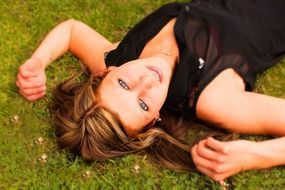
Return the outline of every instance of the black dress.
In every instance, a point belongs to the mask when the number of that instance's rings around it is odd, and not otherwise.
[[[190,3],[171,3],[163,6],[145,18],[132,29],[125,37],[116,49],[109,52],[105,59],[107,66],[114,65],[119,66],[131,60],[137,59],[140,55],[146,43],[159,32],[162,27],[170,20],[175,17],[177,18],[174,28],[175,35],[179,49],[179,64],[176,66],[166,101],[163,108],[177,114],[195,115],[195,109],[197,100],[201,92],[209,82],[215,78],[219,73],[227,68],[233,68],[245,81],[247,90],[251,90],[254,86],[256,75],[280,61],[285,53],[285,0],[194,0]]]

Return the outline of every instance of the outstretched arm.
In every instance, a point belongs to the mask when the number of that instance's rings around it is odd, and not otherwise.
[[[198,170],[208,176],[217,181],[221,181],[231,176],[243,171],[254,169],[262,169],[285,164],[285,137],[259,142],[248,141],[246,140],[241,140],[225,142],[221,142],[216,140],[212,138],[208,138],[200,142],[192,148],[191,152],[193,160]]]
[[[285,137],[280,137],[285,135],[285,100],[283,99],[245,91],[245,85],[242,78],[232,69],[227,69],[222,72],[204,89],[199,98],[197,105],[197,114],[199,118],[213,123],[220,127],[236,133],[251,134],[264,134],[280,136],[279,138],[262,142],[254,142],[242,140],[226,142],[220,142],[210,138],[202,141],[192,148],[192,154],[193,160],[196,165],[198,170],[216,180],[222,180],[239,172],[252,169],[258,169],[271,167],[285,164]]]
[[[16,83],[19,88],[19,92],[27,99],[31,101],[35,100],[43,96],[46,88],[45,83],[46,83],[45,68],[53,61],[68,51],[72,53],[85,63],[93,73],[95,73],[101,70],[105,69],[104,56],[104,52],[109,50],[115,48],[117,44],[113,44],[101,35],[91,28],[83,23],[72,19],[70,19],[58,25],[53,29],[49,33],[41,43],[40,45],[33,54],[31,58],[27,60],[24,64],[19,67],[19,70]]]

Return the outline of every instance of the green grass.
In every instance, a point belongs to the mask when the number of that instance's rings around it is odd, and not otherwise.
[[[52,27],[65,19],[74,18],[83,21],[113,41],[119,41],[126,31],[145,15],[169,0],[123,0],[119,1],[113,0],[102,1],[98,0],[50,0],[46,1],[40,0],[1,0],[0,5],[0,141],[0,189],[128,189],[220,189],[219,185],[210,179],[198,173],[177,173],[149,163],[145,158],[133,155],[122,158],[102,162],[86,163],[79,158],[72,162],[68,153],[59,152],[56,147],[53,130],[47,108],[51,95],[51,91],[57,83],[78,70],[78,60],[69,53],[51,65],[47,70],[48,80],[48,93],[45,98],[33,103],[26,102],[18,93],[15,84],[15,78],[18,66],[28,59],[38,44]],[[229,179],[230,189],[242,190],[249,189],[285,189],[285,171],[282,166],[268,170],[245,172]],[[285,98],[285,62],[260,75],[257,85],[257,91]],[[44,154],[48,157],[43,160]],[[136,170],[136,166],[141,167]]]

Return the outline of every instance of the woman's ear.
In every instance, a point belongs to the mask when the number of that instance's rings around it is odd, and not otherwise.
[[[155,120],[158,120],[160,117],[160,113],[158,112],[155,117]]]
[[[110,72],[111,71],[117,68],[116,66],[109,66],[109,67],[103,70],[97,72],[96,75],[97,76],[104,76]]]
[[[99,77],[105,76],[108,71],[106,70],[108,69],[104,69],[104,70],[99,71],[94,75],[97,76],[101,76]]]
[[[160,116],[160,113],[158,112],[155,118],[155,121],[159,122],[163,121],[162,120]]]
[[[109,72],[117,68],[117,66],[110,66],[107,68],[107,72]]]
[[[160,113],[158,112],[154,119],[155,120],[153,120],[151,125],[153,126],[154,125],[158,122],[161,122],[162,120],[160,117]]]

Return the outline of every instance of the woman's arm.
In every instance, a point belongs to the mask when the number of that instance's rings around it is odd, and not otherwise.
[[[220,127],[236,133],[251,134],[265,134],[279,136],[285,136],[285,100],[283,99],[245,91],[245,85],[243,80],[233,69],[227,69],[220,73],[203,91],[198,99],[197,108],[197,114],[199,118],[215,124]],[[254,142],[242,140],[226,142],[220,142],[210,138],[201,142],[192,148],[192,156],[198,170],[216,180],[222,180],[239,172],[245,170],[265,168],[285,164],[285,137],[275,139],[261,142]]]
[[[104,52],[116,47],[104,37],[91,28],[85,24],[76,20],[70,19],[60,24],[53,29],[45,38],[40,45],[36,50],[32,56],[33,57],[39,58],[43,66],[46,67],[49,63],[53,61],[62,55],[69,50],[72,53],[83,61],[92,71],[96,72],[105,68],[104,57]]]
[[[16,83],[19,88],[19,92],[27,99],[31,101],[35,100],[43,96],[46,88],[45,83],[46,83],[45,68],[53,61],[68,51],[72,52],[76,56],[82,60],[94,74],[99,71],[105,69],[104,56],[104,52],[115,48],[118,44],[113,44],[101,35],[91,28],[83,23],[72,19],[70,19],[58,25],[53,29],[49,33],[41,43],[40,45],[33,54],[31,58],[27,60],[24,64],[19,67],[19,72],[17,76],[17,81]]]
[[[270,96],[251,92],[245,91],[245,83],[238,73],[237,73],[232,69],[226,69],[214,78],[205,88],[199,96],[196,109],[198,118],[207,121],[227,130],[233,132],[240,134],[248,134],[285,136],[285,99]]]
[[[191,152],[193,160],[198,170],[208,176],[217,181],[223,180],[242,171],[254,169],[262,169],[280,165],[285,165],[285,137],[277,138],[276,139],[259,142],[257,142],[242,140],[223,142],[218,141],[212,138],[208,138],[200,142],[192,148]]]

